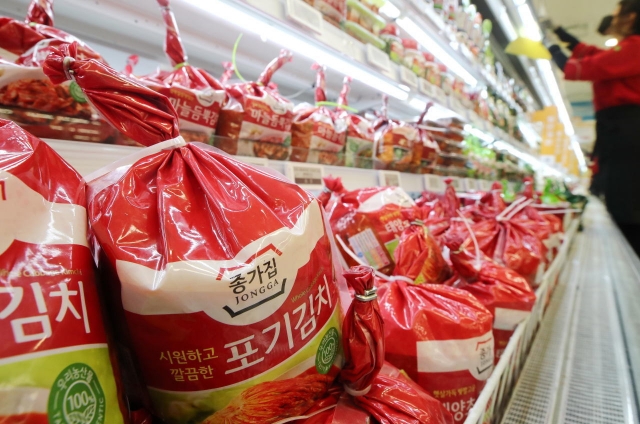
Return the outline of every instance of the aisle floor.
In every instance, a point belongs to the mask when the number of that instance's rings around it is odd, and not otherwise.
[[[576,237],[569,258],[516,387],[502,421],[503,424],[528,424],[549,423],[594,424],[637,423],[639,398],[636,383],[640,383],[640,271],[640,262],[610,219],[602,203],[591,201],[583,219],[585,230]]]

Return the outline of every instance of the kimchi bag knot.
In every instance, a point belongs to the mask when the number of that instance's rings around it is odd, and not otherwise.
[[[72,69],[71,71],[71,66],[75,63],[75,59],[73,57],[69,56],[65,56],[63,60],[63,69],[65,76],[67,80],[73,80],[73,77],[74,73]]]

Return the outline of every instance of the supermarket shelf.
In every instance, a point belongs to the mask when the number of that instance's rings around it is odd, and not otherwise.
[[[560,251],[543,276],[542,281],[536,292],[537,300],[530,316],[522,323],[518,325],[485,387],[470,411],[465,424],[475,424],[498,423],[503,415],[513,389],[519,377],[532,344],[540,344],[541,335],[533,343],[544,316],[545,323],[552,316],[563,311],[559,302],[567,283],[558,284],[559,281],[567,282],[567,275],[565,265],[576,234],[579,222],[574,219],[567,228]],[[535,359],[536,353],[532,352],[530,357]]]
[[[601,203],[592,201],[584,218],[585,230],[577,238],[567,266],[513,394],[502,423],[507,424],[565,423],[584,424],[634,423],[638,421],[638,400],[634,385],[638,380],[640,368],[640,324],[637,300],[640,293],[640,262],[610,219]]]

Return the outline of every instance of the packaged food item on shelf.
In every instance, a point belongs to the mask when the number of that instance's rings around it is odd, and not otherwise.
[[[373,10],[369,7],[359,0],[347,0],[347,23],[350,22],[355,23],[368,32],[377,37],[386,25],[386,21]]]
[[[433,105],[433,103],[428,103],[423,112],[420,116],[416,124],[419,134],[419,139],[414,149],[413,164],[413,170],[427,173],[429,169],[438,163],[440,150],[438,145],[431,137],[425,125],[426,116]]]
[[[347,4],[346,0],[305,0],[305,2],[311,5],[322,13],[324,18],[329,22],[337,26],[338,26],[345,20],[347,13]]]
[[[349,20],[343,21],[342,27],[346,33],[350,35],[361,42],[366,44],[370,44],[384,51],[386,47],[385,41],[381,38],[377,36],[370,31],[366,29],[355,21]]]
[[[113,366],[94,271],[94,262],[88,245],[85,183],[80,175],[49,146],[10,121],[0,119],[0,244],[0,381],[0,423],[102,422],[124,424],[117,371]]]
[[[474,295],[494,316],[493,327],[493,332],[495,343],[495,364],[499,361],[516,327],[528,317],[536,301],[536,296],[525,279],[516,272],[498,264],[481,252],[472,238],[465,239],[455,234],[445,236],[447,246],[450,250],[450,258],[453,267],[460,278],[454,279],[453,285]]]
[[[410,170],[413,163],[413,152],[415,147],[415,143],[419,142],[419,134],[416,127],[403,121],[393,120],[388,117],[387,112],[388,98],[385,94],[383,97],[382,108],[378,118],[374,124],[375,135],[374,154],[374,167],[378,169],[387,169],[405,172]]]
[[[393,256],[402,232],[409,227],[409,221],[402,211],[408,208],[413,208],[415,204],[409,195],[400,188],[396,187],[373,187],[351,191],[339,195],[331,210],[328,211],[329,221],[344,258],[349,266],[366,264],[385,274],[389,275],[394,268]]]
[[[225,102],[221,110],[220,119],[216,128],[216,135],[230,140],[220,147],[228,153],[249,156],[263,157],[271,159],[284,160],[289,157],[293,114],[293,104],[278,93],[277,87],[270,84],[271,79],[276,71],[293,58],[290,51],[282,50],[277,58],[272,61],[255,82],[241,82],[229,84],[225,87],[227,95]]]
[[[402,64],[404,59],[404,48],[402,40],[400,37],[399,28],[394,24],[389,22],[385,27],[380,33],[380,38],[385,41],[386,45],[386,50],[390,58],[393,62],[398,64]]]
[[[494,361],[494,342],[492,330],[493,316],[473,295],[463,290],[440,284],[414,284],[396,280],[388,282],[380,282],[378,289],[378,299],[384,324],[386,346],[385,357],[390,363],[406,372],[410,378],[443,404],[452,414],[456,424],[463,423],[469,411],[478,397],[493,369]]]
[[[116,132],[97,117],[91,107],[71,84],[67,84],[54,87],[42,72],[42,63],[51,49],[64,42],[76,41],[78,46],[78,54],[83,58],[103,59],[91,48],[65,32],[47,25],[53,22],[52,5],[50,1],[40,1],[34,0],[30,8],[27,18],[28,24],[5,18],[0,18],[0,49],[4,46],[19,54],[15,55],[0,54],[0,79],[0,118],[12,120],[36,137],[98,142],[113,142]]]
[[[430,233],[429,229],[423,221],[412,221],[410,226],[404,230],[401,236],[397,247],[394,252],[395,267],[393,273],[394,276],[401,276],[407,278],[415,284],[421,284],[425,283],[434,284],[441,284],[448,280],[451,276],[451,270],[444,258],[441,250],[436,240]]]
[[[351,78],[345,77],[342,89],[338,100],[338,104],[341,109],[340,113],[346,122],[347,126],[345,153],[345,165],[351,167],[365,168],[369,169],[373,168],[373,155],[374,139],[375,135],[373,125],[369,120],[348,110],[348,95],[350,90]]]
[[[187,55],[179,33],[174,14],[170,7],[170,0],[157,0],[161,10],[166,29],[164,48],[165,53],[169,59],[173,70],[169,72],[158,71],[153,74],[139,78],[142,83],[168,97],[175,109],[180,119],[180,125],[181,135],[188,141],[195,141],[210,143],[218,122],[221,107],[226,95],[221,83],[206,71],[189,64]]]
[[[374,284],[373,270],[369,267],[353,267],[345,273],[345,277],[354,295],[343,324],[343,345],[345,349],[345,365],[339,377],[344,386],[334,386],[325,398],[316,403],[297,424],[368,424],[372,422],[389,423],[453,424],[453,417],[440,402],[429,395],[419,386],[408,378],[398,369],[384,361],[385,341],[381,316]]]
[[[419,48],[418,42],[413,39],[403,38],[402,42],[404,50],[403,64],[414,72],[417,76],[422,77],[425,75],[426,69],[426,65],[425,58],[423,52]]]
[[[446,68],[444,65],[437,63],[433,54],[427,52],[423,52],[424,61],[425,67],[425,71],[424,78],[431,84],[437,87],[442,87],[442,74],[446,72]]]
[[[95,255],[103,275],[119,339],[129,350],[145,381],[157,416],[167,423],[195,422],[204,424],[254,422],[269,424],[303,413],[328,391],[341,365],[339,296],[333,269],[330,236],[326,231],[320,204],[312,195],[275,173],[243,163],[214,148],[200,143],[186,143],[179,133],[178,118],[168,99],[97,62],[75,59],[74,45],[65,45],[46,58],[45,71],[56,84],[72,77],[101,113],[128,136],[149,147],[88,176],[88,217],[96,243]],[[113,107],[114,94],[125,107]]]
[[[293,161],[318,163],[330,165],[344,165],[344,150],[347,132],[347,123],[343,114],[328,107],[325,89],[325,67],[315,63],[312,68],[317,71],[317,76],[315,88],[315,105],[303,103],[295,107],[291,130],[291,154],[289,159]]]

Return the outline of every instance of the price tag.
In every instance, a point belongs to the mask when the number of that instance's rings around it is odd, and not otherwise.
[[[436,93],[435,91],[436,87],[428,82],[428,81],[420,77],[419,82],[419,89],[422,93],[435,100],[436,98]]]
[[[378,171],[378,177],[379,185],[383,187],[401,187],[401,176],[400,172],[396,171],[386,171],[380,170],[382,171]]]
[[[448,105],[451,110],[465,118],[467,117],[467,110],[462,104],[459,100],[459,99],[452,95],[450,97],[449,95],[449,100]]]
[[[463,181],[464,180],[459,177],[455,177],[452,176],[447,178],[451,179],[451,184],[456,191],[459,192],[463,192],[464,190]]]
[[[305,189],[314,190],[318,190],[323,188],[323,183],[322,179],[324,175],[324,167],[320,165],[288,162],[285,168],[286,176],[292,181]]]
[[[286,0],[286,14],[288,18],[303,26],[304,26],[316,33],[322,33],[323,29],[323,21],[322,13],[308,4],[301,0]]]
[[[236,156],[236,160],[237,159],[247,164],[259,166],[268,167],[269,165],[269,160],[266,158],[255,157],[245,156]]]
[[[367,52],[367,59],[369,63],[382,70],[390,73],[391,63],[390,59],[388,55],[385,51],[379,49],[371,44],[367,44],[366,50]]]
[[[441,176],[429,174],[424,174],[424,185],[426,190],[431,192],[438,193],[444,193],[446,186]]]
[[[416,74],[408,68],[404,66],[399,66],[400,70],[400,80],[406,84],[413,88],[418,88],[418,78]]]
[[[466,178],[464,182],[465,182],[465,187],[467,192],[474,192],[478,191],[478,182],[476,179],[470,178]]]
[[[487,192],[491,190],[492,182],[488,180],[481,180],[481,190]]]
[[[447,96],[445,92],[442,88],[436,86],[435,89],[435,99],[439,104],[444,105],[442,106],[447,105]]]

